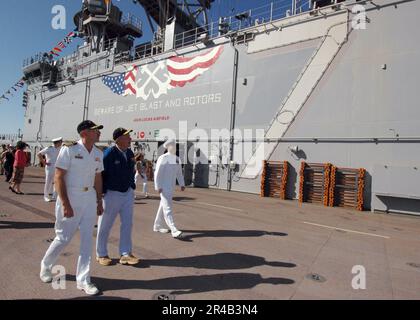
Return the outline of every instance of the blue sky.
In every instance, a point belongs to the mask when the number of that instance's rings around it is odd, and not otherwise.
[[[80,8],[82,0],[21,0],[17,1],[3,1],[0,13],[0,34],[2,46],[0,53],[0,96],[22,77],[22,61],[38,52],[49,51],[70,32],[74,29],[73,16]],[[18,128],[23,129],[24,108],[22,106],[22,89],[9,101],[2,100],[0,107],[0,133],[17,133]],[[231,15],[231,12],[237,12],[267,4],[270,0],[216,0],[211,14],[212,20],[217,20],[218,15]],[[133,4],[133,0],[113,0],[114,4],[121,8],[123,12],[130,12],[136,15],[143,21],[144,31],[144,37],[137,40],[138,44],[150,39],[150,30],[143,9],[138,5]],[[54,16],[51,11],[55,5],[63,5],[66,9],[67,30],[54,30],[50,24]],[[77,38],[72,45],[63,50],[62,56],[69,54],[73,51],[77,44],[81,44],[81,39]]]

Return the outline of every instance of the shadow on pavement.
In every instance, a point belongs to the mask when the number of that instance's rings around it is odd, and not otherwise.
[[[182,276],[150,280],[126,279],[115,279],[92,277],[92,282],[103,292],[114,290],[129,290],[134,289],[159,290],[170,291],[171,294],[178,295],[200,293],[213,291],[217,291],[241,289],[249,289],[261,284],[284,285],[289,285],[295,283],[293,279],[269,277],[265,279],[258,274],[250,273],[222,273],[224,274],[188,276]],[[72,275],[67,277],[70,280],[75,280],[75,276]]]
[[[50,228],[54,228],[54,223],[42,222],[27,222],[7,221],[0,221],[0,229],[37,229]]]
[[[43,184],[46,182],[40,181],[23,181],[23,184]]]
[[[296,267],[296,264],[284,262],[272,261],[266,261],[266,259],[262,257],[252,255],[237,253],[218,253],[218,254],[195,256],[178,258],[168,259],[141,260],[140,264],[137,266],[140,268],[147,268],[151,266],[162,266],[185,267],[189,267],[201,269],[229,270],[236,269],[246,269],[261,266],[267,266],[288,268],[292,268]]]
[[[287,233],[277,232],[270,232],[258,230],[183,230],[183,240],[187,241],[191,240],[195,238],[210,237],[251,237],[272,236],[287,236]]]
[[[189,201],[196,200],[196,198],[187,197],[177,196],[178,197],[173,197],[173,201],[178,202]]]
[[[76,297],[68,299],[65,300],[132,300],[128,298],[121,297],[105,296],[100,293],[99,295],[93,296],[87,296],[89,295],[84,296]]]

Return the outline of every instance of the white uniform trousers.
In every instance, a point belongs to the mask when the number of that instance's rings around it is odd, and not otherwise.
[[[120,255],[127,255],[132,253],[132,241],[131,239],[133,220],[134,190],[130,187],[127,192],[122,193],[117,191],[108,190],[104,197],[104,214],[99,218],[98,227],[98,232],[96,244],[96,248],[97,256],[100,257],[108,256],[107,244],[110,232],[116,218],[119,212],[121,221],[120,230],[120,234],[119,251]]]
[[[136,171],[135,178],[135,184],[137,185],[138,180],[141,178],[143,181],[143,194],[147,194],[148,192],[147,182],[147,178],[145,174],[140,174],[137,172]]]
[[[170,229],[172,234],[173,234],[178,231],[174,223],[173,216],[172,203],[172,199],[173,195],[172,192],[170,192],[163,190],[160,196],[161,199],[159,208],[157,212],[154,224],[154,230],[158,230],[164,227],[162,222],[166,222],[166,224],[169,228]]]
[[[54,188],[54,182],[55,166],[46,166],[45,169],[45,177],[44,196],[45,198],[49,198],[49,195],[52,194],[54,198],[56,196]]]
[[[56,236],[46,253],[41,263],[41,268],[46,269],[51,269],[57,260],[61,252],[71,240],[79,228],[80,230],[80,252],[77,265],[76,279],[78,284],[85,284],[90,283],[90,264],[92,251],[93,237],[93,231],[97,215],[97,197],[96,192],[93,188],[86,192],[71,190],[67,190],[68,195],[74,214],[73,218],[65,218],[63,212],[63,206],[60,198],[57,199],[55,212],[56,216],[55,228]]]

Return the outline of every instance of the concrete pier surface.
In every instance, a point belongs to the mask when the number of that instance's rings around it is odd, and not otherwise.
[[[238,299],[420,299],[420,217],[366,212],[308,204],[300,205],[297,201],[262,198],[257,195],[209,189],[187,188],[184,193],[177,190],[174,200],[174,216],[177,227],[185,233],[183,241],[174,239],[171,235],[152,232],[153,223],[160,199],[155,191],[149,199],[143,199],[139,191],[135,205],[133,235],[133,253],[142,260],[135,266],[126,266],[118,264],[119,219],[115,222],[109,242],[109,252],[114,264],[106,267],[95,262],[95,248],[92,247],[91,281],[102,291],[100,295],[89,299],[155,299],[159,294],[175,300],[205,299],[227,300]],[[88,297],[76,288],[75,272],[79,248],[79,234],[76,235],[57,263],[66,269],[65,289],[53,289],[52,284],[44,284],[39,280],[40,262],[54,235],[54,203],[45,203],[43,197],[44,174],[42,168],[26,168],[22,190],[26,195],[18,195],[11,192],[1,176],[0,189],[0,246],[1,250],[0,299],[77,299]]]

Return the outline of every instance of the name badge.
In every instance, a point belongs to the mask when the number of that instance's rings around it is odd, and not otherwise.
[[[77,159],[83,159],[83,156],[79,154],[74,157]]]
[[[96,156],[95,161],[100,162],[100,158],[98,156],[97,158]]]
[[[121,161],[117,160],[113,163],[116,165],[120,164],[120,162]]]

